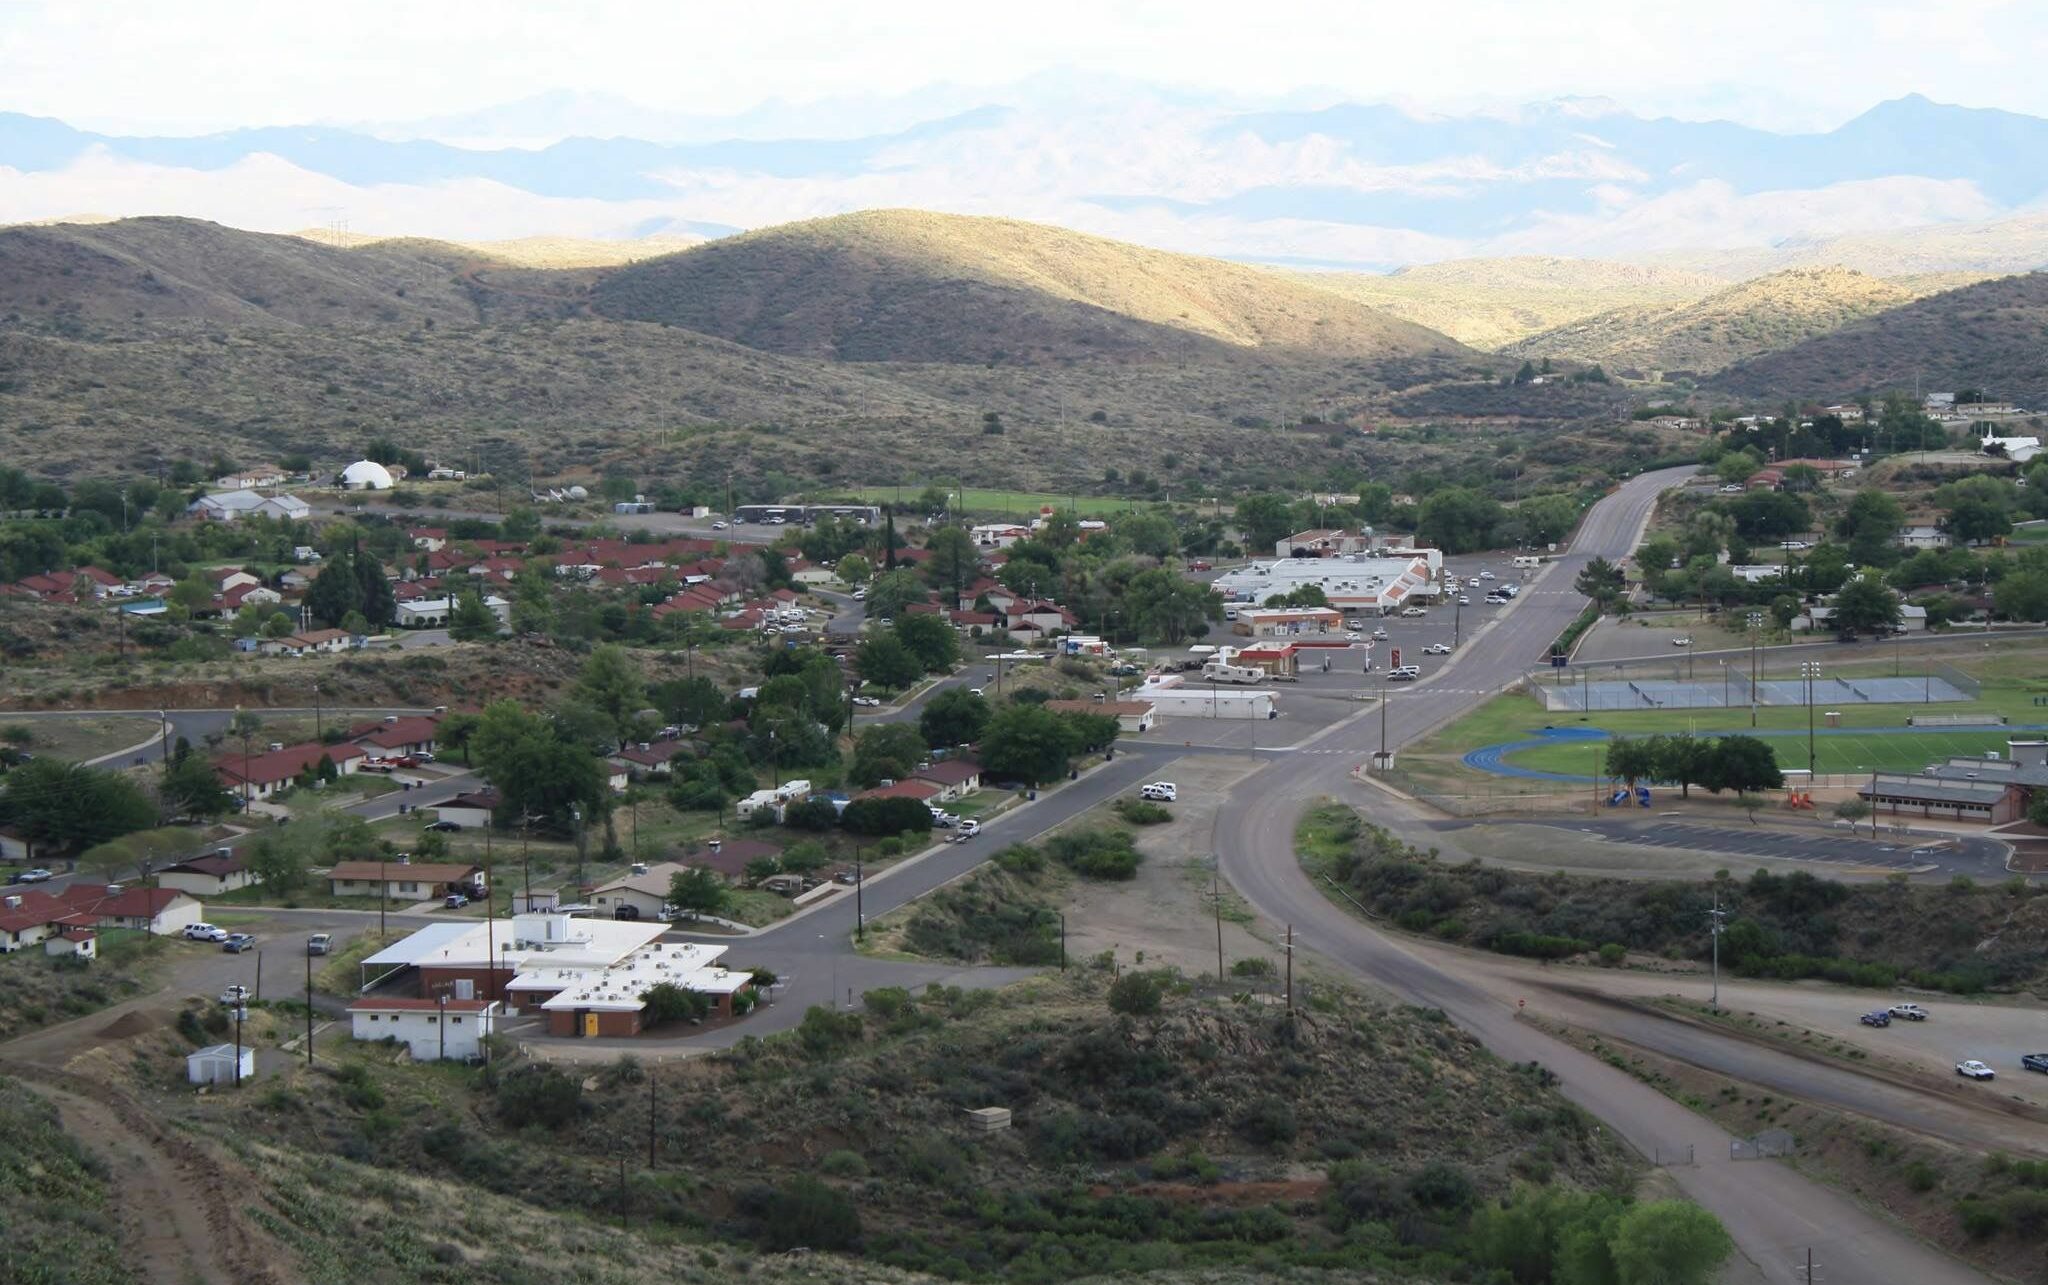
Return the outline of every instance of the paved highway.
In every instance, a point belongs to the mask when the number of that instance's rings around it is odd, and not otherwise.
[[[1305,946],[1412,1003],[1439,1008],[1507,1061],[1539,1061],[1562,1077],[1564,1091],[1647,1154],[1692,1147],[1699,1163],[1670,1170],[1686,1193],[1717,1214],[1764,1281],[1793,1281],[1808,1246],[1831,1279],[1879,1285],[1958,1285],[1987,1278],[1915,1240],[1859,1205],[1779,1164],[1728,1161],[1728,1136],[1677,1103],[1629,1076],[1517,1020],[1513,1005],[1462,969],[1454,957],[1423,958],[1336,908],[1309,881],[1294,855],[1293,832],[1305,810],[1321,797],[1359,798],[1349,769],[1379,746],[1378,717],[1360,714],[1337,724],[1308,744],[1341,753],[1290,757],[1247,778],[1217,819],[1221,870],[1257,910],[1276,922],[1292,924]],[[1571,586],[1579,570],[1595,555],[1614,559],[1632,550],[1659,494],[1691,471],[1678,468],[1635,478],[1590,510],[1566,555],[1549,565],[1511,610],[1501,614],[1432,680],[1396,697],[1387,714],[1387,744],[1397,750],[1484,700],[1464,692],[1503,687],[1539,658],[1583,604]]]

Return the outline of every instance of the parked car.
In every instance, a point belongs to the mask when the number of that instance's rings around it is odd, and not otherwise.
[[[1926,1021],[1929,1015],[1926,1010],[1916,1003],[1901,1003],[1890,1006],[1889,1011],[1891,1017],[1914,1021]]]
[[[1975,1080],[1991,1080],[1995,1078],[1995,1071],[1981,1060],[1969,1059],[1956,1064],[1956,1074]]]
[[[307,940],[306,947],[307,954],[324,956],[331,953],[333,938],[331,933],[320,932],[310,935]]]
[[[1468,595],[1460,594],[1456,599],[1458,606],[1471,605],[1471,601]]]
[[[438,820],[427,824],[422,828],[428,832],[447,833],[458,832],[462,828],[458,823],[444,820]]]
[[[420,764],[429,764],[437,761],[436,757],[433,753],[425,751],[420,751],[411,756]]]
[[[867,592],[866,588],[862,587],[854,590],[851,596],[854,601],[864,601],[867,596]]]
[[[984,689],[979,687],[969,688],[970,694],[977,697],[984,697],[985,693]]]
[[[246,1004],[250,1000],[251,992],[249,986],[238,984],[233,984],[224,988],[220,995],[220,1001],[224,1004],[238,1006]]]
[[[1208,571],[1213,569],[1213,564],[1206,560],[1195,560],[1187,563],[1187,569],[1191,571],[1200,572]]]
[[[358,765],[357,771],[378,774],[389,774],[395,771],[395,766],[391,763],[379,760],[371,760]]]
[[[637,905],[630,904],[620,904],[613,910],[613,919],[620,921],[637,921],[640,917],[640,911]]]
[[[1740,484],[1727,484],[1719,487],[1719,492],[1725,494],[1740,494],[1745,491],[1745,487]]]
[[[2048,1054],[2040,1053],[2033,1053],[2021,1056],[2020,1062],[2023,1069],[2046,1073],[2048,1073]]]
[[[862,707],[879,707],[883,702],[877,698],[864,696],[856,696],[852,698],[854,705]]]
[[[1882,1028],[1891,1025],[1891,1015],[1883,1009],[1863,1014],[1859,1019],[1862,1024],[1869,1026]]]
[[[459,892],[451,892],[446,895],[444,899],[445,908],[461,908],[467,906],[470,900],[468,896]]]
[[[226,937],[223,942],[224,952],[240,954],[255,948],[257,940],[254,935],[246,933],[234,933]]]
[[[981,828],[977,820],[968,819],[960,822],[958,827],[959,835],[962,839],[974,837],[979,834]]]
[[[18,872],[12,876],[10,882],[21,884],[37,883],[47,881],[54,878],[53,872],[46,868],[32,868]]]
[[[716,520],[711,523],[711,529],[716,530],[724,530],[728,528],[728,524],[723,520]]]
[[[1173,802],[1177,801],[1177,786],[1174,782],[1158,781],[1141,786],[1140,797],[1145,800],[1154,801]]]
[[[1454,649],[1448,644],[1439,642],[1423,647],[1423,653],[1429,655],[1450,655]]]
[[[210,923],[199,922],[186,925],[183,931],[184,939],[196,941],[217,942],[226,940],[229,934],[223,929]]]
[[[1495,574],[1489,570],[1482,570],[1479,574],[1479,579],[1489,581],[1497,578]]]
[[[1670,641],[1672,646],[1679,647],[1686,647],[1692,645],[1694,640],[1690,635],[1673,637]]]
[[[1418,618],[1426,615],[1426,609],[1418,607],[1406,607],[1399,614],[1405,618]]]

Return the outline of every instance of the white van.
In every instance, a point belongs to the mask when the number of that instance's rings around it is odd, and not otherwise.
[[[1539,568],[1544,560],[1540,556],[1532,555],[1523,555],[1512,558],[1512,567],[1519,569],[1530,569]]]

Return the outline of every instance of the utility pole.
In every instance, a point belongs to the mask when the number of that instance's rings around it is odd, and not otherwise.
[[[1217,876],[1212,872],[1212,886],[1207,898],[1212,902],[1215,918],[1218,980],[1220,986],[1225,980],[1223,937],[1221,921],[1221,901],[1220,882]]]
[[[527,911],[532,913],[530,866],[530,833],[531,823],[536,817],[528,810],[522,812],[522,860],[524,887],[524,894],[527,899]]]
[[[242,1028],[244,1015],[246,1011],[246,1000],[238,1000],[235,1007],[235,1061],[234,1084],[238,1089],[242,1083],[241,1070]]]
[[[649,1085],[648,1162],[648,1166],[651,1171],[656,1167],[657,1129],[657,1101],[656,1094],[657,1076],[655,1067],[650,1066],[648,1075]]]
[[[308,1067],[312,1067],[314,1060],[314,1024],[313,991],[312,956],[308,952],[306,959],[305,993],[306,1015],[306,1054]]]
[[[1292,978],[1294,954],[1294,937],[1291,924],[1287,924],[1285,930],[1286,936],[1283,948],[1286,958],[1285,989],[1285,1002],[1290,1015],[1293,1010]]]
[[[1725,930],[1726,913],[1718,905],[1718,889],[1715,894],[1714,908],[1707,912],[1710,922],[1710,934],[1712,945],[1712,959],[1713,977],[1711,1006],[1718,1011],[1718,948],[1719,938]]]
[[[1750,701],[1751,725],[1753,729],[1757,726],[1758,710],[1757,686],[1759,679],[1759,645],[1762,616],[1761,612],[1749,612],[1747,620],[1751,652]]]
[[[864,925],[865,921],[863,896],[864,890],[864,871],[862,859],[862,849],[856,848],[856,888],[857,940],[864,942]]]
[[[439,1033],[439,1060],[446,1061],[446,1031],[447,1027],[446,1006],[448,999],[447,989],[445,985],[439,988],[436,998],[438,1007],[437,1018],[437,1026]]]
[[[1067,927],[1064,912],[1059,912],[1060,926],[1060,968],[1062,972],[1067,970]]]
[[[380,877],[379,882],[379,936],[381,941],[386,938],[386,909],[388,902],[388,851],[380,847],[379,852]]]

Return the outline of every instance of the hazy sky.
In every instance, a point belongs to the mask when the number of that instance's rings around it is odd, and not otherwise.
[[[1917,91],[1939,100],[2048,115],[2048,5],[2038,0],[1490,0],[1266,0],[1043,0],[995,7],[952,0],[563,2],[551,0],[354,0],[330,5],[227,0],[0,0],[0,107],[107,129],[194,132],[247,124],[403,120],[492,105],[551,89],[605,91],[662,109],[735,114],[764,100],[900,94],[938,81],[995,86],[1061,67],[1250,98],[1397,100],[1446,109],[1569,95],[1607,95],[1638,111],[1736,119],[1780,129],[1828,128],[1879,100]]]

